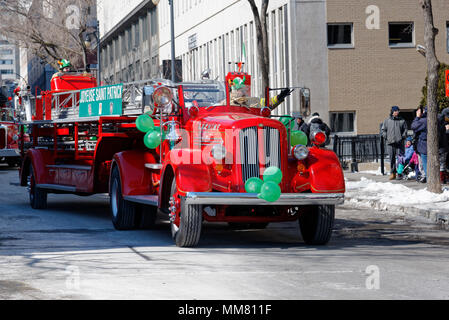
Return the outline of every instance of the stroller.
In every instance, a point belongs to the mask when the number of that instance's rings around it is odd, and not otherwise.
[[[413,153],[412,157],[408,160],[405,155],[399,155],[397,158],[397,173],[402,176],[403,176],[403,180],[417,179],[420,175],[419,166],[419,161],[418,156],[416,152],[413,152]],[[413,177],[412,172],[416,173]]]

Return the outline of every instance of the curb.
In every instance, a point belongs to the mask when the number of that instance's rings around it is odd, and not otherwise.
[[[446,228],[449,227],[449,213],[447,212],[435,209],[426,209],[415,207],[410,207],[398,205],[393,205],[382,203],[376,200],[351,197],[345,197],[346,200],[344,204],[353,207],[357,207],[364,206],[372,208],[379,211],[395,213],[401,213],[407,218],[412,218],[421,217],[429,221],[429,222],[437,224]]]

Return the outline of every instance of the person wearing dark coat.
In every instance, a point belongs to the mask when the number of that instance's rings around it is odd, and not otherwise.
[[[417,139],[417,151],[420,157],[424,171],[424,175],[419,182],[426,183],[427,171],[427,108],[423,111],[420,107],[416,113],[416,117],[412,123],[411,128],[415,134],[415,139]]]
[[[310,139],[311,141],[310,134],[317,131],[321,131],[325,133],[327,138],[325,144],[326,146],[330,144],[330,140],[331,130],[327,124],[321,119],[319,113],[314,113],[310,119],[308,120],[307,127],[304,132],[307,136],[310,142]]]
[[[390,117],[383,122],[381,131],[383,137],[386,141],[387,149],[390,159],[391,170],[390,173],[390,180],[393,180],[397,178],[397,170],[396,165],[397,155],[404,154],[405,148],[405,139],[407,138],[407,134],[408,128],[406,122],[403,118],[399,116],[400,112],[400,108],[397,106],[393,106],[391,110]]]
[[[447,108],[442,111],[442,113],[438,115],[438,123],[439,145],[439,151],[440,173],[440,177],[441,183],[445,184],[449,182],[447,170],[448,166],[447,165],[447,157],[449,150],[449,135],[448,137],[449,129],[449,108]]]
[[[301,115],[300,115],[296,117],[296,123],[294,129],[296,131],[301,131],[305,133],[308,129],[308,125],[307,124],[304,120],[304,117]]]

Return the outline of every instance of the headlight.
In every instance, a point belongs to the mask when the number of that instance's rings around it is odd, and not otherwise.
[[[309,154],[309,150],[306,146],[300,145],[298,145],[293,148],[293,156],[298,160],[303,160],[307,158]]]
[[[314,145],[319,146],[324,145],[327,139],[327,138],[326,134],[322,131],[315,131],[310,134],[310,140]]]
[[[211,154],[214,159],[219,161],[225,159],[227,154],[227,151],[224,145],[218,144],[214,146],[211,151]]]

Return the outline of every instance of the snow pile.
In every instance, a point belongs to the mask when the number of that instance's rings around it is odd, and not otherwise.
[[[446,189],[442,194],[435,194],[425,190],[413,190],[401,184],[397,184],[380,182],[376,182],[362,177],[360,182],[346,182],[347,191],[346,196],[352,204],[360,204],[360,203],[383,210],[388,210],[388,206],[403,206],[417,208],[442,209],[449,210],[449,190]]]
[[[382,171],[381,173],[381,169],[379,166],[379,169],[377,171],[373,170],[359,172],[362,174],[369,174],[379,176],[383,176]]]

